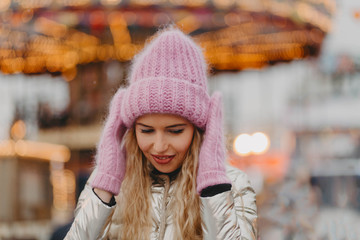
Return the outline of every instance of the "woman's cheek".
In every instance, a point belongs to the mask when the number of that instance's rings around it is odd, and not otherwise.
[[[142,151],[146,151],[147,145],[148,145],[146,139],[143,137],[139,136],[137,139],[137,140],[139,147]]]

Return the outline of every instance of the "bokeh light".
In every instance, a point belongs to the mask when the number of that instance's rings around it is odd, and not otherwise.
[[[266,134],[265,134],[261,132],[257,132],[251,135],[245,133],[241,134],[235,138],[233,146],[234,152],[241,156],[246,156],[252,154],[262,154],[266,152],[269,149],[270,145],[270,141]]]
[[[249,155],[252,149],[252,143],[251,136],[248,134],[239,134],[241,135],[237,136],[234,142],[234,149],[236,153],[242,156],[244,156]]]
[[[227,134],[228,163],[247,173],[256,190],[262,239],[300,238],[297,236],[266,237],[266,229],[292,229],[287,233],[306,230],[300,228],[304,222],[319,223],[319,215],[325,209],[347,209],[353,214],[359,215],[358,166],[360,151],[359,117],[356,111],[360,92],[358,31],[360,12],[357,0],[298,0],[292,1],[272,0],[63,0],[0,0],[0,69],[2,76],[1,96],[3,110],[0,119],[0,161],[0,177],[7,188],[0,196],[0,219],[11,204],[21,203],[11,211],[20,212],[27,207],[18,193],[11,195],[22,183],[17,179],[24,169],[34,173],[24,178],[31,187],[28,195],[46,199],[46,191],[53,194],[47,206],[38,201],[39,207],[28,206],[26,212],[52,210],[44,226],[32,220],[25,222],[37,224],[38,230],[30,233],[25,225],[17,225],[11,212],[0,224],[0,238],[5,230],[7,239],[48,239],[49,231],[46,237],[39,237],[40,229],[49,229],[71,219],[75,201],[75,191],[79,172],[93,164],[93,152],[100,134],[102,118],[113,90],[127,84],[130,60],[144,47],[146,39],[167,24],[174,24],[194,38],[202,47],[209,66],[209,91],[223,91]],[[299,206],[301,216],[306,208],[316,217],[297,219],[296,205],[306,203],[298,198],[301,194],[309,193],[314,186],[319,198],[309,206]],[[335,226],[346,232],[336,217],[337,223],[321,227],[313,225],[311,229],[333,230]],[[308,167],[309,175],[296,174],[300,166]],[[33,169],[27,165],[15,167],[20,162],[37,167]],[[332,237],[321,235],[312,238],[327,239]],[[65,89],[52,84],[59,81]],[[351,6],[350,1],[354,6],[341,10],[341,6]],[[288,184],[297,183],[300,178],[302,186]],[[53,186],[46,187],[49,182],[49,175]],[[349,182],[342,182],[348,174]],[[40,192],[34,193],[36,189],[44,187]],[[360,236],[352,229],[355,237]],[[334,36],[338,37],[334,46]]]
[[[26,133],[26,127],[25,123],[21,120],[17,120],[13,125],[11,129],[11,135],[14,140],[24,139],[23,138],[25,137]]]
[[[260,154],[265,152],[269,149],[270,143],[269,138],[264,133],[260,132],[256,132],[251,136],[252,144],[252,152],[254,152],[256,154]]]

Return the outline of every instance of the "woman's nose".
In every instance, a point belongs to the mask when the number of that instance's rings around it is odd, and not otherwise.
[[[163,134],[158,134],[155,139],[154,144],[154,149],[157,153],[161,153],[166,151],[168,147],[168,144],[165,137],[164,138]]]

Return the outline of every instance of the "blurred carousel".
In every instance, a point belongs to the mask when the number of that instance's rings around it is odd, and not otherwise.
[[[69,0],[65,1],[47,0],[3,0],[0,6],[2,25],[0,29],[0,64],[2,72],[10,74],[21,72],[27,74],[47,72],[63,74],[68,80],[75,76],[77,65],[114,60],[122,62],[129,61],[137,51],[142,48],[145,39],[160,27],[175,23],[184,31],[194,36],[204,48],[209,63],[215,70],[240,70],[250,68],[260,68],[278,62],[317,56],[326,33],[331,30],[331,17],[335,11],[335,0],[299,0],[295,1],[263,0],[248,1],[244,0],[192,0],[156,0],[152,1],[138,0]]]
[[[29,130],[22,141],[28,140],[40,147],[30,156],[17,154],[10,142],[16,144],[10,138],[0,142],[0,168],[4,169],[5,164],[9,165],[9,151],[12,150],[11,158],[21,159],[15,171],[10,168],[1,177],[9,176],[15,185],[23,182],[31,185],[31,178],[36,184],[44,181],[35,176],[37,175],[52,179],[52,197],[48,196],[48,185],[40,184],[37,190],[47,201],[42,205],[49,210],[33,209],[23,202],[16,200],[22,195],[18,192],[13,194],[7,185],[0,184],[2,196],[0,206],[8,206],[4,203],[14,202],[5,214],[0,215],[0,238],[33,239],[47,239],[50,225],[44,221],[39,225],[44,231],[34,231],[35,226],[25,227],[26,220],[52,220],[53,225],[64,223],[70,219],[78,190],[75,184],[77,177],[89,169],[93,161],[92,157],[101,129],[101,124],[108,101],[116,88],[126,82],[129,61],[143,47],[145,40],[159,29],[168,25],[175,25],[195,38],[203,48],[212,74],[224,71],[239,71],[247,69],[260,69],[279,63],[318,57],[324,38],[331,29],[331,19],[335,12],[336,6],[334,0],[155,0],[1,0],[0,8],[0,85],[17,81],[21,83],[14,86],[15,91],[27,85],[23,84],[40,78],[52,83],[31,99],[38,99],[29,106],[13,99],[5,100],[14,104],[15,114],[9,117],[12,126],[20,120]],[[49,150],[45,143],[67,149],[66,161],[58,161],[51,156],[39,157]],[[43,92],[48,92],[47,98],[55,96],[64,103],[61,107],[53,107],[44,100]],[[26,179],[19,172],[22,165],[26,168],[28,163],[23,160],[42,163],[30,165],[36,170],[28,171],[30,178]],[[64,89],[68,88],[68,93],[58,93],[59,86]],[[21,209],[26,215],[17,214],[15,209]],[[26,89],[21,89],[21,94],[29,95]],[[31,174],[35,171],[48,174]],[[10,179],[2,179],[3,184]],[[4,192],[10,195],[4,198]],[[18,228],[24,229],[20,234]],[[44,159],[48,165],[44,167]],[[55,84],[60,79],[61,83]],[[13,94],[8,94],[11,99]]]

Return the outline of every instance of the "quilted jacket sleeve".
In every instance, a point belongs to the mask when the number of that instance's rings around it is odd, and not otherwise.
[[[65,238],[65,240],[90,240],[101,239],[101,236],[105,228],[111,217],[116,205],[110,207],[105,204],[96,196],[91,187],[90,183],[94,175],[93,173],[86,185],[84,189],[80,195],[77,206],[75,210],[75,218],[73,223],[70,229]]]
[[[246,174],[238,169],[231,167],[227,167],[227,174],[232,182],[232,190],[224,192],[211,197],[201,197],[204,209],[203,210],[203,217],[205,225],[205,239],[237,239],[252,240],[257,239],[257,212],[255,196],[255,192],[251,186]]]

